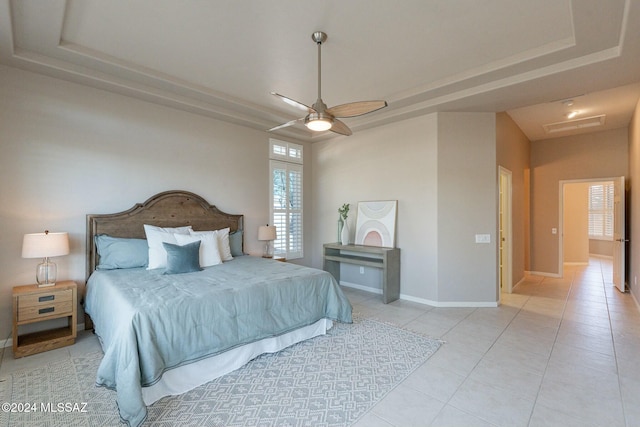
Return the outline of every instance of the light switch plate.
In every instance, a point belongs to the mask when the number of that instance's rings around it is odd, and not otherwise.
[[[475,237],[475,242],[478,243],[490,243],[491,241],[490,234],[476,234]]]

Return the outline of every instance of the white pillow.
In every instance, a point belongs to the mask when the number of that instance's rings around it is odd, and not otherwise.
[[[222,263],[217,240],[215,233],[202,233],[197,235],[192,235],[174,234],[177,241],[177,244],[181,246],[198,241],[201,242],[199,255],[200,265],[202,267],[214,266]]]
[[[222,261],[229,261],[233,259],[231,252],[229,240],[229,235],[230,229],[228,226],[227,228],[213,231],[196,231],[190,230],[189,233],[193,236],[205,233],[214,233],[217,237],[219,249],[219,253]]]
[[[149,261],[147,269],[149,270],[157,268],[162,268],[166,267],[167,261],[167,255],[162,243],[165,242],[173,244],[178,244],[174,234],[179,234],[188,235],[192,228],[191,226],[187,226],[172,228],[166,227],[164,228],[145,224],[144,227],[149,249]]]

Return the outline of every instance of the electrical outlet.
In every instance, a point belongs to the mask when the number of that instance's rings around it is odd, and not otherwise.
[[[364,267],[362,266],[360,266],[359,269],[360,274],[364,274]]]

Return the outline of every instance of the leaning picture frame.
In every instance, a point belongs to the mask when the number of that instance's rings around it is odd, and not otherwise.
[[[385,201],[364,201],[358,202],[358,206],[356,220],[356,225],[355,244],[367,246],[388,247],[395,248],[395,233],[397,214],[397,200],[387,200]]]

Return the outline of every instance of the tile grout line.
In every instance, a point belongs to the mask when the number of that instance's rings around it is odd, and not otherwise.
[[[616,375],[622,410],[624,425],[627,425],[625,402],[623,397],[623,393],[622,386],[620,378],[620,372],[616,347],[613,328],[613,324],[611,318],[611,313],[609,305],[609,299],[610,299],[605,286],[604,273],[602,268],[602,264],[599,260],[600,270],[602,281],[602,288],[604,293],[607,310],[607,315],[613,350],[613,354],[615,363]]]
[[[556,345],[560,329],[563,323],[569,297],[572,291],[574,284],[575,276],[575,272],[573,270],[569,288],[566,294],[560,318],[560,322],[558,324],[556,332],[554,336],[553,343],[543,371],[541,381],[535,396],[529,417],[527,425],[530,426],[532,419],[542,387],[549,365],[552,355]],[[543,279],[540,283],[542,284],[547,278],[543,278]]]

